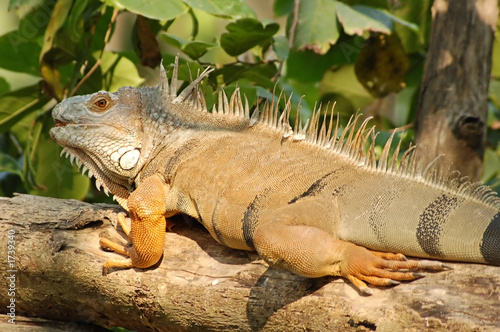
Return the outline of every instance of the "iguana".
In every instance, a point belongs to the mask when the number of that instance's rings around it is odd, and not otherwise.
[[[53,109],[54,126],[50,132],[52,138],[65,149],[61,153],[77,161],[106,193],[111,192],[131,217],[130,227],[123,214],[117,219],[133,246],[122,246],[103,238],[100,246],[127,255],[127,259],[107,259],[103,268],[147,268],[158,262],[163,254],[167,219],[177,214],[188,214],[203,224],[216,241],[232,248],[255,251],[271,266],[286,269],[305,277],[340,276],[346,278],[363,293],[372,294],[367,284],[388,286],[422,277],[416,270],[444,270],[449,266],[434,260],[407,260],[405,256],[500,265],[500,199],[488,187],[448,175],[432,164],[422,167],[410,149],[398,162],[399,144],[390,158],[391,136],[377,163],[374,151],[373,129],[366,120],[356,130],[357,115],[342,131],[333,119],[321,121],[319,111],[314,112],[307,125],[297,120],[293,129],[290,124],[291,101],[287,100],[285,109],[279,113],[278,102],[272,99],[260,110],[256,109],[250,116],[250,107],[238,90],[228,99],[223,91],[219,93],[218,105],[209,113],[198,85],[211,71],[207,69],[177,95],[178,63],[176,59],[170,84],[162,64],[159,85],[142,88],[123,87],[114,93],[100,91],[90,95],[76,96],[64,100]]]

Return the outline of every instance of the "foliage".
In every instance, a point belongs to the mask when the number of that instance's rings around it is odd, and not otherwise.
[[[306,1],[276,0],[271,5],[275,20],[261,20],[245,0],[154,0],[146,2],[126,0],[63,0],[51,1],[29,0],[10,0],[8,15],[17,15],[18,26],[0,37],[0,67],[9,71],[0,71],[0,195],[11,195],[16,191],[58,197],[101,200],[100,194],[90,188],[89,179],[80,175],[67,159],[59,157],[61,148],[51,141],[48,132],[52,124],[50,111],[57,102],[70,96],[104,90],[115,90],[124,85],[136,86],[153,84],[161,58],[169,70],[176,54],[181,54],[180,79],[187,81],[207,64],[216,69],[202,87],[210,107],[216,101],[214,91],[223,87],[229,94],[238,87],[254,105],[258,98],[269,98],[269,90],[284,91],[306,117],[319,101],[324,112],[330,112],[332,103],[343,118],[347,118],[361,108],[365,114],[374,116],[376,124],[384,130],[411,123],[416,105],[429,32],[430,16],[430,0],[389,2],[379,0],[361,1],[310,0]],[[499,182],[500,156],[498,147],[500,115],[500,63],[496,58],[491,85],[489,148],[486,155],[484,179]],[[12,72],[26,74],[29,82],[19,87],[12,88]],[[410,128],[405,135],[404,143],[408,143],[412,136]],[[377,139],[383,141],[389,136],[383,132]],[[497,39],[496,52],[500,52]]]

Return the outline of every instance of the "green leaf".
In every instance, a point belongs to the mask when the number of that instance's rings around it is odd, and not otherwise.
[[[210,48],[215,46],[215,44],[198,41],[188,41],[180,37],[165,33],[160,37],[167,43],[176,48],[180,50],[190,57],[191,59],[196,60],[205,54],[208,50]]]
[[[0,96],[10,91],[10,86],[8,82],[2,77],[0,77]]]
[[[290,14],[293,12],[294,4],[294,0],[275,0],[274,3],[273,8],[273,12],[276,17],[278,17]]]
[[[421,0],[419,1],[405,1],[401,7],[391,10],[391,14],[405,22],[412,22],[408,24],[404,24],[395,19],[394,22],[396,22],[394,30],[400,37],[405,48],[408,53],[426,53],[430,34],[431,21],[431,17],[430,13],[433,1],[431,0]],[[412,27],[413,25],[419,28],[416,32]]]
[[[491,79],[490,82],[489,87],[488,96],[490,100],[495,106],[496,107],[500,109],[500,80],[495,79]]]
[[[0,53],[0,67],[16,72],[26,73],[40,77],[40,74],[38,70],[39,65],[39,61],[38,57],[41,49],[40,45],[34,40],[30,40],[17,31],[12,31],[0,37],[0,49],[2,50]]]
[[[286,60],[288,57],[290,52],[288,39],[284,36],[278,36],[274,38],[273,46],[273,50],[280,61],[281,60]]]
[[[0,152],[0,172],[7,172],[15,174],[21,177],[22,179],[23,175],[22,170],[19,166],[17,161],[9,155],[2,152]]]
[[[264,25],[258,20],[250,18],[244,18],[228,24],[225,28],[230,32],[222,34],[220,42],[223,49],[231,56],[236,56],[241,54],[258,45],[263,46],[272,42],[272,36],[278,32],[280,26],[276,23],[271,23]]]
[[[386,17],[390,19],[394,22],[398,23],[407,28],[417,33],[419,32],[419,28],[418,25],[400,18],[399,17],[388,12],[384,10],[383,11],[374,9],[375,8],[370,8],[371,9],[379,12],[380,17],[386,16]],[[364,7],[364,6],[354,6],[358,8],[360,7]],[[365,8],[369,8],[368,7],[365,7]]]
[[[100,67],[104,81],[103,84],[103,88],[108,91],[115,91],[124,86],[131,86],[135,87],[140,85],[144,80],[139,75],[135,64],[127,58],[117,53],[107,52],[103,52]],[[98,56],[100,52],[97,52],[94,56]]]
[[[178,36],[166,33],[163,33],[161,36],[162,40],[164,41],[168,44],[176,48],[181,50],[182,48],[188,41]]]
[[[182,0],[150,0],[146,1],[128,0],[108,0],[107,3],[117,8],[122,9],[124,8],[133,13],[144,16],[148,18],[159,20],[171,20],[183,14],[187,11],[187,7]]]
[[[56,38],[56,34],[58,30],[62,27],[69,13],[71,8],[72,2],[71,0],[58,0],[55,5],[45,32],[43,46],[40,55],[41,60],[45,54],[51,49],[54,42]]]
[[[485,150],[484,161],[484,165],[483,172],[481,180],[482,182],[486,182],[491,179],[498,176],[500,172],[500,159],[497,153],[493,150],[489,148],[488,148],[486,149]]]
[[[350,47],[354,48],[356,47],[351,37],[348,37],[352,40],[344,40],[332,46],[328,52],[324,55],[316,53],[311,50],[299,51],[291,51],[287,61],[287,76],[304,83],[311,82],[319,82],[323,77],[326,70],[335,65],[341,65],[353,63],[351,57],[358,54],[351,54]],[[359,48],[355,51],[359,53]],[[307,71],[303,69],[307,67]]]
[[[56,37],[57,33],[64,23],[71,9],[72,1],[70,0],[58,0],[55,5],[50,17],[49,22],[45,31],[43,45],[40,54],[40,72],[46,84],[45,90],[58,100],[62,100],[64,95],[64,88],[61,82],[60,72],[55,64],[57,63],[60,52],[58,52],[56,44]]]
[[[270,79],[276,74],[277,70],[275,65],[271,63],[262,63],[254,65],[236,63],[238,64],[229,64],[215,71],[213,75],[217,76],[222,75],[223,83],[225,86],[237,82],[242,79],[250,80],[254,84],[258,85],[267,89],[271,89],[274,87],[274,83]]]
[[[393,27],[392,20],[384,13],[374,8],[362,6],[357,6],[351,7],[339,2],[337,6],[337,16],[344,29],[345,33],[352,35],[356,34],[361,36],[365,34],[365,32],[378,32],[388,34],[390,34]]]
[[[312,49],[315,53],[324,54],[329,50],[331,44],[335,44],[339,37],[339,32],[336,17],[338,1],[330,0],[310,0],[306,1],[301,1],[298,18],[299,23],[296,28],[293,48],[297,50]],[[290,25],[291,17],[289,17],[288,25]]]
[[[493,42],[493,48],[492,65],[491,74],[493,77],[500,78],[500,38],[495,38]],[[500,31],[500,28],[497,28],[497,31]]]
[[[182,51],[191,58],[191,59],[196,60],[205,54],[206,54],[209,48],[216,46],[213,44],[200,41],[194,41],[189,43],[183,47]]]
[[[320,86],[320,94],[323,95],[327,93],[334,93],[342,95],[349,99],[352,102],[355,109],[360,109],[372,102],[373,98],[358,81],[354,72],[354,65],[345,65],[334,71],[330,71],[326,72]]]
[[[186,63],[181,63],[179,64],[178,75],[178,79],[183,81],[190,82],[197,76],[197,72],[201,73],[204,69],[199,63],[195,62],[184,62]],[[169,69],[170,78],[173,71],[173,64],[171,65],[172,69],[170,71]]]
[[[84,20],[83,15],[88,4],[88,0],[76,0],[74,4],[71,9],[71,11],[66,22],[66,31],[68,35],[73,42],[78,42],[84,31]]]
[[[198,9],[207,13],[221,17],[232,18],[256,17],[256,14],[246,2],[245,0],[233,1],[235,0],[184,0],[184,2],[193,8]]]
[[[46,96],[40,95],[40,88],[39,83],[38,84],[8,93],[0,97],[0,133],[8,130],[22,119],[31,113],[39,109],[48,102],[49,99]]]
[[[21,19],[22,19],[28,14],[32,12],[33,8],[37,7],[43,4],[44,4],[45,0],[10,0],[9,3],[8,11],[16,11],[17,16]],[[47,3],[45,3],[45,7],[46,6],[50,5]]]
[[[250,81],[246,79],[242,79],[235,81],[224,87],[224,92],[229,96],[231,96],[237,88],[239,89],[243,99],[247,98],[249,105],[255,105],[257,101],[258,96],[260,96],[258,93],[258,87]]]
[[[319,82],[322,78],[326,70],[333,65],[333,58],[326,55],[321,55],[310,50],[303,51],[291,51],[287,61],[287,76],[292,79],[302,82]],[[303,70],[306,66],[308,70]]]

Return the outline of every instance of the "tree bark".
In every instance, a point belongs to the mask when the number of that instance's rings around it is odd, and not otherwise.
[[[25,195],[20,195],[13,198],[0,198],[0,243],[5,252],[0,257],[1,274],[4,285],[0,294],[0,306],[5,309],[15,299],[16,322],[26,321],[26,317],[40,317],[29,322],[51,320],[66,322],[68,331],[83,323],[106,327],[119,326],[138,331],[268,331],[291,330],[326,331],[357,331],[361,330],[394,331],[408,330],[455,331],[492,331],[500,328],[498,305],[500,301],[500,267],[468,264],[451,264],[455,270],[437,273],[427,273],[425,278],[391,288],[374,288],[373,296],[362,296],[347,282],[340,278],[306,279],[285,271],[270,269],[253,253],[229,249],[219,244],[196,222],[191,226],[179,225],[167,234],[164,258],[158,266],[146,270],[134,269],[113,271],[106,275],[101,274],[104,260],[117,255],[99,250],[99,237],[103,235],[120,238],[114,227],[118,206],[99,204],[94,205],[73,200],[64,200]],[[0,327],[7,332],[10,323],[2,320]],[[8,256],[15,256],[14,266],[9,266]],[[14,248],[7,248],[8,241],[14,238]],[[15,294],[9,294],[5,287],[13,289]],[[5,279],[13,274],[15,282]]]
[[[481,175],[486,136],[487,100],[491,69],[492,48],[498,15],[498,7],[497,0],[466,0],[462,1],[436,0],[432,8],[433,21],[431,35],[421,88],[416,123],[416,141],[421,147],[419,154],[426,164],[443,152],[442,163],[460,171],[461,175],[466,175],[477,182]]]

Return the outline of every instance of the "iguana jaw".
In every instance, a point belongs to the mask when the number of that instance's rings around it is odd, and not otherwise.
[[[129,194],[127,179],[122,177],[117,176],[111,172],[103,172],[101,169],[107,170],[103,167],[99,167],[95,161],[81,150],[65,146],[61,152],[61,156],[69,157],[72,165],[75,161],[79,169],[81,168],[82,175],[86,175],[90,178],[94,177],[96,179],[95,183],[98,190],[102,190],[108,196],[110,191],[115,196],[126,198]]]

